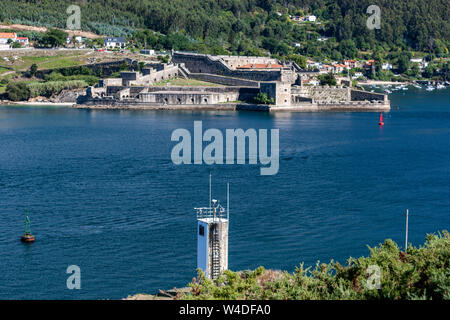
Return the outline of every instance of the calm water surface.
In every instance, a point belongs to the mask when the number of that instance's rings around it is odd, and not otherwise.
[[[231,183],[231,211],[229,243],[229,268],[237,271],[259,266],[292,271],[303,261],[307,265],[332,259],[345,262],[346,258],[369,254],[366,244],[373,247],[389,237],[403,245],[405,208],[410,208],[410,241],[415,245],[422,244],[426,234],[450,228],[450,89],[432,92],[412,90],[391,95],[393,110],[385,116],[385,127],[378,127],[378,113],[359,113],[341,112],[272,114],[243,112],[161,112],[93,111],[48,107],[0,107],[0,299],[105,299],[119,299],[131,294],[184,286],[193,278],[196,265],[196,218],[192,207],[208,204],[208,173],[213,173],[215,197],[225,201],[226,181]],[[193,129],[193,120],[203,120],[203,128],[280,128],[280,170],[276,176],[260,176],[259,165],[193,165],[175,166],[170,160],[171,132],[177,128]],[[18,240],[24,229],[24,211],[29,208],[33,232],[38,239],[31,245],[24,245]],[[66,269],[70,264],[81,267],[81,290],[68,290]]]

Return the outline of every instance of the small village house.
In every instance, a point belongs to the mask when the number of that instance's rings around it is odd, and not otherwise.
[[[392,64],[388,63],[383,63],[381,67],[383,71],[384,70],[392,70],[393,68]]]
[[[23,47],[27,47],[29,44],[29,38],[27,37],[17,37],[16,40],[16,42],[20,43]]]
[[[106,37],[104,43],[105,47],[108,48],[124,48],[126,43],[126,41],[124,38],[120,37]]]
[[[0,44],[8,44],[8,40],[15,42],[17,38],[17,34],[15,33],[0,33]]]
[[[410,59],[410,62],[413,63],[417,63],[420,69],[426,68],[428,66],[428,62],[424,61],[424,59],[422,58],[414,58]]]
[[[357,62],[354,60],[344,60],[344,65],[351,69],[356,68],[357,68]]]
[[[336,73],[340,73],[344,71],[344,69],[347,69],[346,65],[342,64],[334,64],[333,67],[333,73],[338,74]]]

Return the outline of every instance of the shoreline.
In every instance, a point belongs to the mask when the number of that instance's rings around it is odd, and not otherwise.
[[[270,105],[235,103],[200,105],[150,105],[128,104],[104,105],[88,104],[74,104],[69,107],[77,109],[100,110],[146,110],[150,111],[161,110],[169,110],[173,111],[177,110],[194,111],[244,111],[267,112],[322,112],[326,111],[345,112],[351,111],[354,112],[369,112],[390,111],[390,103],[372,103],[365,101],[358,102],[354,100],[353,102],[342,104],[323,104],[317,103],[279,107]]]
[[[19,101],[2,101],[1,100],[0,105],[5,106],[54,106],[69,107],[74,105],[76,103],[70,102],[39,102]]]

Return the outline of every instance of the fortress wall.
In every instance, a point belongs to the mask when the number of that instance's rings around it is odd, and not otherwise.
[[[145,75],[141,74],[137,72],[122,72],[121,75],[122,81],[122,85],[127,86],[148,86],[155,82],[171,79],[177,77],[179,74],[179,69],[177,65],[168,65],[163,68],[159,70],[150,69],[146,69]]]
[[[253,64],[277,64],[280,62],[276,59],[275,59],[267,57],[245,56],[226,56],[220,55],[222,56],[217,56],[217,57],[222,59],[231,69],[236,69],[236,68],[244,65]]]
[[[344,101],[350,101],[350,97],[349,88],[345,87],[339,87],[317,86],[303,86],[299,87],[294,87],[291,92],[296,95],[305,97],[310,98],[315,102],[326,103],[338,103]]]
[[[281,80],[282,74],[282,70],[233,70],[221,59],[207,55],[190,53],[185,53],[175,52],[172,58],[172,63],[183,63],[188,70],[192,73],[205,73],[239,78],[257,81],[277,81]]]
[[[384,101],[384,102],[388,101],[388,96],[384,94],[371,92],[360,90],[351,89],[351,101],[373,101],[371,100],[380,101]]]
[[[249,80],[229,77],[225,76],[209,74],[207,74],[201,73],[203,74],[195,73],[190,73],[189,78],[195,79],[203,81],[215,83],[230,86],[242,86],[255,87],[259,87],[259,83],[256,81]]]

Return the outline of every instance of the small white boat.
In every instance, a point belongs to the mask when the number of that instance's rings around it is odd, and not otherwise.
[[[429,86],[425,89],[428,91],[432,91],[436,89],[435,88],[431,86]]]
[[[446,86],[442,84],[438,84],[436,87],[436,89],[442,89],[446,88]]]

